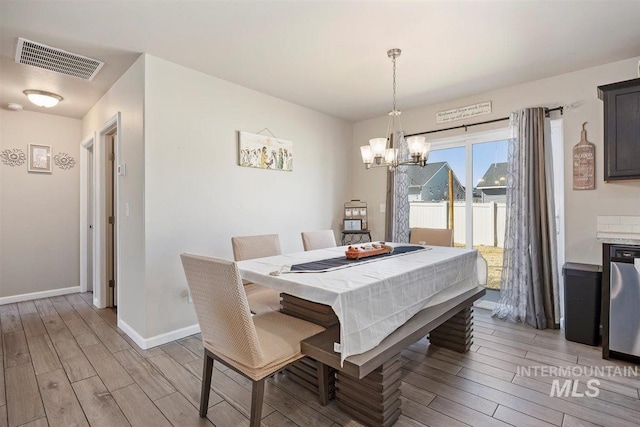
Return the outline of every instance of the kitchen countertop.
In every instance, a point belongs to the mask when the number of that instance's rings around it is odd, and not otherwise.
[[[640,233],[611,232],[605,231],[597,231],[597,241],[601,243],[614,244],[640,245]]]

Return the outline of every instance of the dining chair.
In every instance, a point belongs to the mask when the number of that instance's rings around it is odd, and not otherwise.
[[[453,247],[453,229],[420,228],[411,228],[410,233],[410,243],[415,244],[423,244],[437,246],[442,246]]]
[[[305,251],[335,247],[337,246],[333,230],[322,230],[320,231],[314,231],[302,232],[301,234],[303,245]]]
[[[281,250],[279,237],[276,233],[269,235],[241,236],[232,237],[232,242],[234,261],[240,261],[270,256],[281,255]],[[272,311],[276,311],[280,310],[280,292],[267,287],[246,281],[244,282],[244,289],[248,299],[251,312],[257,314]]]
[[[192,297],[201,331],[204,353],[202,384],[199,415],[204,418],[207,414],[214,360],[224,364],[252,381],[252,394],[250,414],[250,427],[260,427],[265,379],[302,357],[300,346],[301,341],[323,331],[323,327],[276,311],[272,311],[252,316],[236,262],[186,253],[181,255],[181,260]]]
[[[479,285],[487,287],[488,279],[488,264],[486,260],[478,250],[477,263],[477,269],[478,281]]]

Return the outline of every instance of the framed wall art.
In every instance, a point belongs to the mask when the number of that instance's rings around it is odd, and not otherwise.
[[[293,142],[271,136],[239,131],[239,157],[238,161],[240,166],[256,168],[286,171],[292,171],[293,167]]]
[[[33,144],[29,144],[28,149],[28,172],[48,173],[52,172],[51,146],[47,145]]]

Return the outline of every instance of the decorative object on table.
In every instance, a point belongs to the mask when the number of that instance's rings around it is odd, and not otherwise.
[[[394,249],[393,246],[385,245],[383,241],[378,243],[374,243],[361,246],[349,246],[345,252],[345,256],[349,259],[359,259],[388,253],[392,253]]]
[[[52,173],[51,150],[51,146],[47,145],[33,144],[29,144],[28,155],[28,172],[48,173]]]
[[[410,165],[425,166],[427,161],[430,149],[430,143],[426,143],[424,135],[410,135],[405,141],[405,137],[400,119],[401,112],[396,107],[396,60],[401,54],[401,49],[395,48],[387,51],[388,58],[391,58],[393,65],[393,110],[389,113],[390,119],[387,129],[387,134],[381,138],[374,138],[369,140],[369,145],[360,147],[362,159],[366,168],[385,166],[392,170],[401,165]]]
[[[54,161],[55,165],[61,169],[63,169],[67,170],[73,168],[76,162],[75,162],[74,158],[67,153],[59,153],[54,156]]]
[[[581,138],[580,142],[573,147],[573,190],[591,190],[595,189],[595,145],[587,140],[587,132],[585,128],[587,121],[582,124]]]
[[[266,130],[271,135],[256,134],[242,131],[238,131],[239,147],[238,151],[239,155],[238,161],[240,166],[256,168],[289,171],[293,171],[293,142],[275,137],[268,129],[264,129],[262,132]]]
[[[1,154],[0,153],[0,158],[2,158],[2,163],[11,167],[19,166],[23,165],[26,161],[26,155],[21,149],[15,148],[13,149],[9,149],[3,150]]]

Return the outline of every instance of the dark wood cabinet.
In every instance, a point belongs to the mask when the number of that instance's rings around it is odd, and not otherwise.
[[[632,179],[640,179],[640,78],[601,86],[598,87],[598,97],[604,101],[604,181]]]

